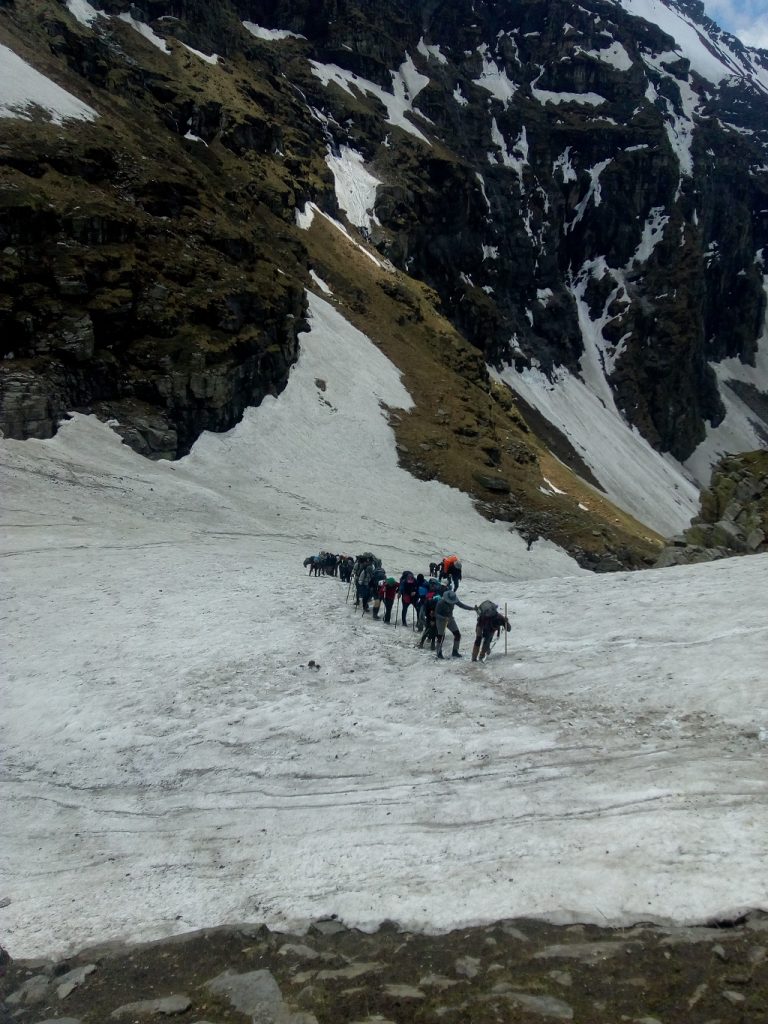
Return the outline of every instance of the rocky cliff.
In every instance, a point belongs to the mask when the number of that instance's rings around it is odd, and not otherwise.
[[[11,437],[49,437],[68,409],[85,409],[110,420],[136,450],[156,458],[185,454],[202,430],[232,427],[245,407],[282,388],[297,350],[311,268],[334,274],[348,314],[404,364],[415,356],[413,393],[431,427],[400,427],[401,455],[419,473],[464,486],[502,517],[580,549],[605,528],[594,558],[626,546],[617,533],[629,529],[643,554],[620,555],[617,565],[651,557],[652,537],[606,508],[599,514],[575,493],[567,511],[551,512],[541,463],[548,458],[599,489],[606,487],[586,444],[569,444],[567,424],[538,404],[532,374],[556,392],[566,377],[585,382],[601,406],[660,450],[684,461],[739,404],[742,447],[756,447],[768,434],[763,364],[768,246],[768,54],[746,48],[705,19],[700,4],[670,1],[651,22],[641,0],[466,0],[369,3],[362,0],[101,0],[5,0],[0,6],[0,56],[15,83],[0,100],[0,426]],[[371,262],[353,244],[337,251],[307,230],[315,211],[333,218],[387,267],[392,281],[369,284],[361,268]],[[448,363],[445,390],[464,397],[457,429],[437,436],[441,415],[424,377]],[[506,386],[492,383],[485,366],[501,370]]]
[[[702,492],[700,512],[692,521],[692,525],[680,535],[672,539],[657,560],[658,567],[701,562],[741,554],[768,552],[768,452],[761,451],[723,458],[714,469],[710,486]]]

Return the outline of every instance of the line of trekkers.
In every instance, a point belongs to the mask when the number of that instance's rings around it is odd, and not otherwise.
[[[461,634],[453,614],[457,607],[478,613],[471,661],[484,661],[490,652],[494,636],[498,637],[502,628],[510,630],[510,623],[495,603],[487,600],[473,606],[462,603],[456,594],[462,575],[462,566],[456,554],[430,564],[428,577],[405,570],[398,579],[387,575],[380,560],[371,551],[355,557],[322,552],[305,560],[304,565],[309,565],[311,574],[339,575],[343,582],[349,582],[347,598],[354,583],[354,608],[362,607],[362,615],[368,614],[388,624],[392,622],[392,612],[395,607],[395,627],[401,617],[402,625],[407,626],[410,611],[413,628],[422,632],[417,647],[423,648],[428,641],[438,659],[444,660],[443,647],[446,631],[453,634],[452,658],[461,658],[460,648]]]

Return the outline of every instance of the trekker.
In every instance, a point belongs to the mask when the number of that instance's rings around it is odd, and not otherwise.
[[[460,561],[456,560],[449,568],[448,573],[454,591],[458,590],[459,583],[462,577],[462,566]]]
[[[382,597],[381,586],[384,582],[386,578],[386,571],[382,568],[377,568],[372,571],[370,585],[370,591],[373,598],[372,618],[378,619]]]
[[[384,609],[383,621],[388,624],[391,623],[391,614],[398,588],[398,584],[394,577],[389,576],[380,586],[383,597]]]
[[[372,563],[366,562],[359,569],[356,576],[356,599],[355,608],[362,602],[364,615],[369,611],[369,602],[371,594],[371,590],[370,585],[374,569]]]
[[[436,659],[443,659],[442,649],[447,627],[453,633],[453,642],[452,657],[457,658],[463,657],[459,652],[461,635],[454,617],[454,610],[457,606],[465,610],[477,610],[474,606],[464,605],[453,591],[447,591],[438,601],[435,607],[435,621],[437,637],[437,648]]]
[[[436,634],[435,609],[440,597],[438,594],[433,592],[428,595],[421,607],[419,619],[419,626],[423,632],[417,647],[423,648],[426,641],[430,640],[430,648],[433,652],[436,647]]]
[[[486,599],[477,606],[478,617],[476,627],[475,640],[472,651],[471,659],[474,663],[479,659],[484,662],[490,652],[494,632],[498,638],[502,626],[508,633],[512,628],[507,618],[501,614],[496,604]]]
[[[401,614],[403,627],[407,625],[407,615],[409,607],[413,601],[416,590],[416,579],[414,575],[411,571],[406,570],[401,575],[399,587],[399,592],[401,596]]]

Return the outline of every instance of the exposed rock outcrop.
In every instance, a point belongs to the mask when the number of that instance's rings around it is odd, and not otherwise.
[[[710,487],[701,493],[701,513],[692,521],[692,525],[679,536],[672,539],[657,560],[656,567],[695,563],[737,555],[768,552],[768,452],[760,451],[736,456],[726,456],[715,466]]]

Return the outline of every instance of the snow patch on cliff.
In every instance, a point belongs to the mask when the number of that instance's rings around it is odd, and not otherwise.
[[[94,109],[52,81],[25,61],[11,49],[0,43],[0,118],[31,120],[36,107],[46,111],[53,122],[60,125],[67,121],[83,120],[88,121],[95,119],[99,116]]]
[[[708,486],[712,467],[723,455],[768,448],[768,427],[763,416],[758,415],[746,398],[752,394],[764,406],[768,406],[768,274],[763,278],[766,297],[766,318],[757,349],[754,367],[733,357],[711,365],[716,375],[721,398],[726,410],[726,418],[716,427],[708,424],[706,439],[700,444],[686,462],[686,466],[702,486]]]
[[[369,231],[374,223],[379,223],[373,211],[375,205],[377,188],[382,183],[366,169],[362,155],[348,146],[342,146],[337,155],[330,150],[325,160],[334,177],[336,198],[339,205],[353,225]]]

